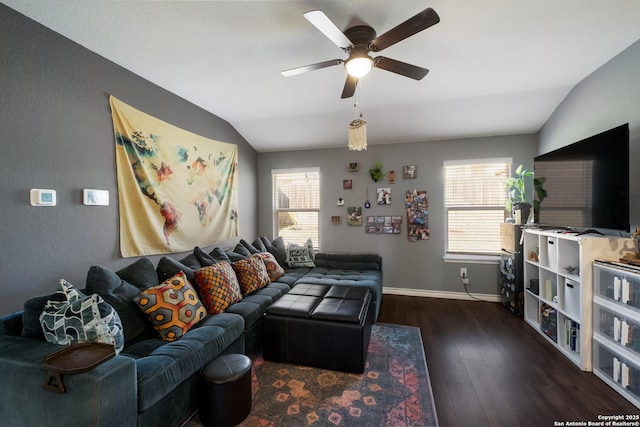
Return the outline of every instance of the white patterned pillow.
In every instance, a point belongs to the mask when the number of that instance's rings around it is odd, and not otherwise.
[[[97,294],[86,296],[65,280],[61,279],[58,289],[47,302],[40,316],[40,320],[46,340],[55,344],[66,345],[81,342],[98,342],[114,345],[117,354],[122,350],[124,343],[124,335],[121,321],[117,312]]]
[[[286,254],[286,264],[290,267],[315,267],[313,250],[307,243],[303,246],[293,243],[289,243],[287,247]]]

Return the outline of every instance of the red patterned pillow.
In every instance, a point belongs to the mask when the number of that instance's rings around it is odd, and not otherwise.
[[[285,272],[283,268],[279,265],[275,258],[271,253],[267,252],[261,252],[256,255],[263,260],[269,277],[272,282],[276,280],[282,276]]]
[[[207,315],[207,311],[199,299],[197,293],[186,278],[183,271],[166,280],[162,284],[148,288],[134,298],[134,301],[148,317],[152,324],[163,340],[174,341],[180,338],[192,327]]]
[[[238,280],[230,262],[222,261],[213,265],[204,267],[195,271],[196,283],[201,300],[210,314],[217,314],[222,312],[230,305],[243,299]]]
[[[264,263],[261,258],[256,255],[258,254],[253,254],[245,259],[231,263],[237,276],[241,291],[243,295],[251,293],[271,283]]]

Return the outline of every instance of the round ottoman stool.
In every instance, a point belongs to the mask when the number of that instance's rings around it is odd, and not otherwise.
[[[252,362],[250,358],[242,354],[231,354],[218,357],[210,362],[201,371],[201,386],[200,419],[205,426],[212,426],[221,427],[234,426],[242,422],[250,413],[252,404],[251,381],[251,370]]]

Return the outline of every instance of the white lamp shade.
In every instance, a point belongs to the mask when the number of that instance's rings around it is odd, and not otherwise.
[[[345,63],[345,67],[348,73],[355,78],[359,78],[365,76],[371,69],[373,65],[372,59],[367,55],[361,56],[354,57],[350,59]]]

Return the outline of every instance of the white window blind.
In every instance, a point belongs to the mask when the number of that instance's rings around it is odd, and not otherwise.
[[[505,204],[507,194],[504,187],[504,180],[510,176],[511,164],[511,159],[485,159],[479,160],[444,162],[445,182],[445,218],[447,231],[446,248],[446,254],[492,255],[500,253],[500,223],[504,222],[505,216]]]
[[[319,249],[319,221],[320,199],[320,168],[299,168],[301,169],[272,170],[273,190],[273,233],[274,237],[282,236],[286,243],[294,243],[303,244],[311,237],[315,249]]]

